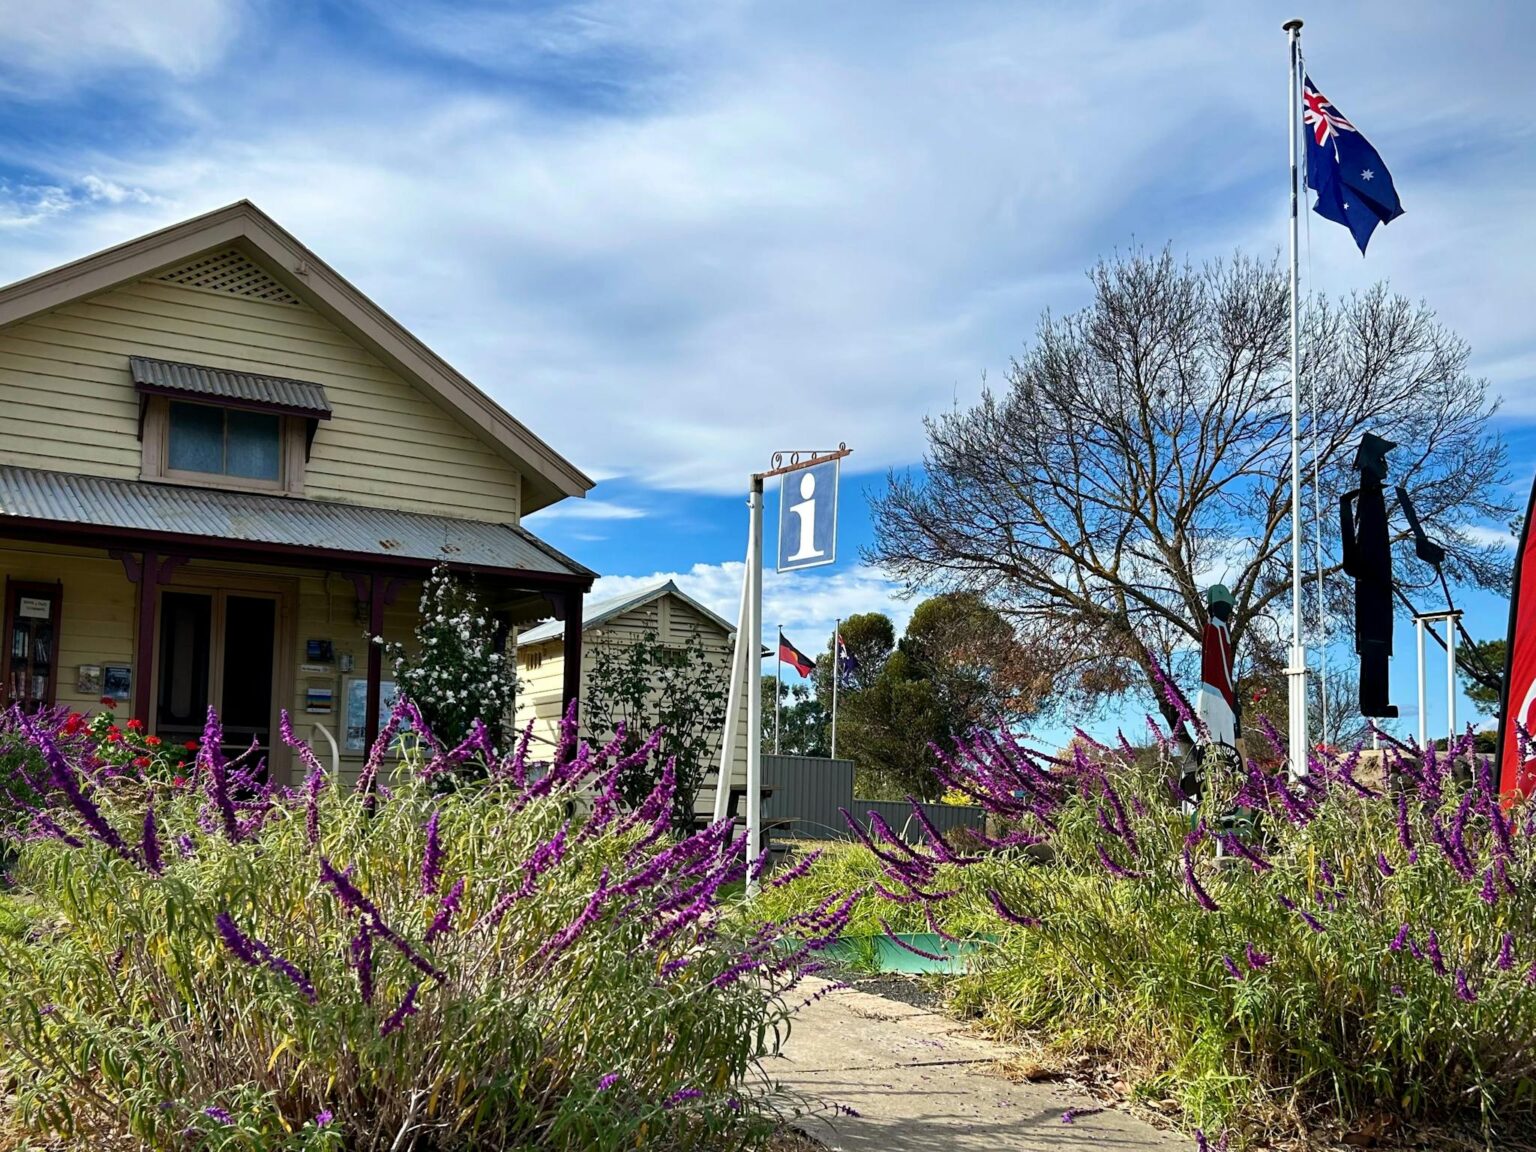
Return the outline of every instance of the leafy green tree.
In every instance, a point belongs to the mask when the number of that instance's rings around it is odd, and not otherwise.
[[[1464,649],[1458,651],[1458,665],[1464,670],[1463,687],[1466,695],[1484,716],[1499,717],[1502,702],[1502,686],[1507,658],[1507,645],[1505,639],[1478,641],[1473,645],[1474,653],[1469,655]],[[1494,674],[1498,681],[1496,685],[1464,675],[1469,668]]]
[[[830,754],[829,737],[829,713],[814,689],[814,684],[784,680],[780,700],[780,753],[787,755],[825,757]],[[776,679],[765,675],[762,679],[762,748],[765,753],[772,753],[774,748],[774,692]]]
[[[717,658],[711,657],[696,634],[682,646],[663,646],[654,630],[630,640],[607,636],[592,648],[593,662],[583,702],[583,728],[589,740],[610,741],[622,723],[625,729],[625,751],[636,751],[654,729],[661,733],[655,754],[620,777],[619,790],[627,803],[638,806],[653,789],[669,759],[673,761],[676,783],[671,824],[679,832],[693,825],[695,799],[705,777],[717,762],[727,709],[728,680]]]

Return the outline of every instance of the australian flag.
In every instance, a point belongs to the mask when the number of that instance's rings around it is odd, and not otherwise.
[[[1310,78],[1304,76],[1303,115],[1307,139],[1307,185],[1318,193],[1314,209],[1320,216],[1348,227],[1363,255],[1374,228],[1401,216],[1403,210],[1391,176],[1378,153],[1363,136],[1314,85]]]
[[[842,677],[845,683],[859,668],[859,662],[849,649],[843,637],[839,633],[836,638],[836,646],[838,654],[838,666]]]

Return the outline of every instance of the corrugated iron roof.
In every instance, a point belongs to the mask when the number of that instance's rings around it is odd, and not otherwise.
[[[229,402],[271,408],[322,419],[330,419],[331,411],[323,386],[314,382],[220,369],[203,366],[131,356],[130,369],[135,385],[143,390],[211,397]]]
[[[541,574],[592,577],[594,573],[521,528],[503,524],[339,503],[118,479],[0,465],[0,535],[7,516],[111,529],[213,538],[222,541],[421,561],[445,559],[452,564]]]
[[[734,625],[692,597],[681,591],[673,580],[668,580],[625,595],[611,598],[585,606],[582,631],[587,631],[666,594],[674,595],[713,622],[728,634],[734,635],[736,629]],[[519,645],[535,644],[563,636],[565,629],[564,620],[549,620],[520,634],[517,641]]]

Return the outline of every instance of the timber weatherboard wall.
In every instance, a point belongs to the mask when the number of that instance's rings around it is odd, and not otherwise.
[[[653,630],[662,644],[682,646],[698,636],[711,663],[718,667],[723,686],[728,684],[733,641],[717,624],[674,596],[665,593],[622,614],[586,629],[582,660],[582,681],[584,694],[594,668],[596,647],[606,643],[634,643]],[[518,647],[518,697],[515,726],[520,730],[533,720],[535,737],[531,754],[541,758],[548,756],[558,732],[563,666],[561,640],[557,638]],[[747,755],[747,726],[746,703],[743,699],[737,718],[736,752],[731,784],[744,787]],[[696,811],[712,810],[715,786],[713,767],[696,801]]]
[[[0,390],[5,391],[7,419],[0,427],[0,459],[19,465],[132,479],[140,477],[139,402],[128,371],[128,356],[136,355],[312,381],[323,385],[335,415],[318,429],[305,470],[304,497],[512,523],[519,520],[521,478],[516,468],[473,432],[307,305],[271,302],[149,278],[57,309],[0,331]]]

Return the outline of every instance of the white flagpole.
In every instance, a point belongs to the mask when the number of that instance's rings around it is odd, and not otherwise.
[[[778,643],[776,651],[775,706],[774,715],[775,723],[774,732],[774,755],[780,755],[780,703],[782,692],[782,624],[778,624]]]
[[[763,476],[753,475],[750,496],[750,558],[747,575],[749,580],[748,611],[748,712],[746,821],[748,838],[746,855],[750,873],[761,852],[762,750],[761,686],[763,538]],[[756,895],[758,884],[749,878],[747,892],[749,896]]]
[[[1287,671],[1289,687],[1289,753],[1292,778],[1307,774],[1308,737],[1307,706],[1307,657],[1302,634],[1302,514],[1299,417],[1300,409],[1299,372],[1299,211],[1300,193],[1298,156],[1300,91],[1300,31],[1304,23],[1297,18],[1283,25],[1289,39],[1289,105],[1288,114],[1291,199],[1289,239],[1290,255],[1291,426],[1292,542],[1292,646]]]
[[[832,696],[830,758],[836,759],[838,684],[840,677],[840,655],[838,647],[838,643],[840,636],[840,618],[836,618],[835,623],[832,650],[831,672],[832,676]]]

